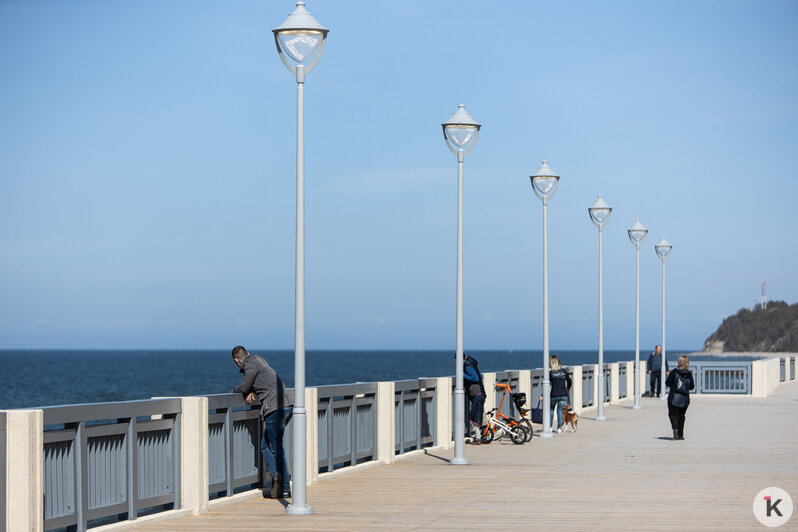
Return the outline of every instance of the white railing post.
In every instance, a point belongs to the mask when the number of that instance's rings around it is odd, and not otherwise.
[[[576,413],[580,413],[582,409],[583,396],[582,391],[582,366],[573,366],[571,394],[572,398],[572,408]]]
[[[531,370],[519,370],[518,383],[519,381],[517,392],[520,393],[525,393],[527,401],[526,407],[530,408],[533,403],[531,395]]]
[[[318,453],[318,388],[314,387],[305,387],[306,435],[307,440],[306,453],[307,458],[306,475],[307,485],[310,485],[318,480],[319,476]]]
[[[495,387],[496,381],[496,372],[490,373],[482,373],[483,379],[483,383],[485,390],[486,396],[484,404],[484,411],[486,412],[497,407],[496,398],[496,391]],[[466,418],[468,417],[466,412]]]
[[[5,498],[1,502],[5,507],[3,513],[5,517],[4,530],[11,531],[41,532],[44,527],[43,484],[43,455],[44,451],[43,440],[43,410],[10,410],[3,412],[5,420],[5,431],[0,436],[4,439],[5,454],[1,457],[4,462],[5,474],[0,481],[4,483]]]
[[[181,481],[180,488],[181,508],[189,510],[193,516],[209,511],[208,433],[208,397],[181,397],[181,405],[180,439],[181,451],[180,456],[181,466],[180,471]]]
[[[610,363],[610,381],[611,391],[609,399],[610,404],[615,404],[619,401],[620,395],[620,391],[619,386],[620,380],[619,363]]]
[[[452,430],[452,379],[449,377],[440,377],[436,379],[435,404],[436,402],[436,445],[446,449],[451,448],[453,443]]]
[[[626,365],[626,397],[634,399],[634,362],[632,361],[622,363]]]
[[[378,382],[377,399],[377,447],[378,451],[377,460],[387,464],[395,460],[395,382]]]

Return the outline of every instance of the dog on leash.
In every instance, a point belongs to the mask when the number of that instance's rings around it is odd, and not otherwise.
[[[578,415],[573,409],[570,405],[566,404],[562,406],[563,420],[563,425],[566,426],[570,424],[573,433],[576,431],[578,420]]]

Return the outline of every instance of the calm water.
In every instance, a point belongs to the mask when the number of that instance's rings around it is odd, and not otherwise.
[[[185,396],[229,392],[240,380],[238,369],[232,361],[229,350],[207,351],[173,350],[0,350],[0,409],[67,404],[145,399],[160,396]],[[447,351],[308,351],[306,355],[306,386],[360,382],[383,381],[454,375],[453,352]],[[481,370],[490,372],[511,369],[531,369],[542,367],[542,351],[467,351],[479,361]],[[288,386],[293,386],[293,351],[250,350],[265,357],[281,376]],[[565,365],[596,363],[597,351],[556,351]],[[605,362],[634,360],[634,351],[605,351]],[[641,359],[646,360],[649,352],[641,353]],[[669,356],[669,363],[673,366],[676,359]]]

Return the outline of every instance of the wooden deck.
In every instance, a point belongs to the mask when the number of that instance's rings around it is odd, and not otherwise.
[[[502,442],[465,448],[471,466],[451,466],[447,462],[453,451],[431,451],[325,480],[308,488],[308,503],[314,508],[315,516],[285,517],[283,503],[256,496],[235,504],[213,508],[208,514],[136,527],[148,531],[213,531],[344,530],[543,530],[548,528],[571,530],[764,530],[752,513],[753,498],[760,490],[774,485],[787,491],[798,505],[798,382],[782,384],[770,397],[696,396],[688,410],[684,441],[672,441],[665,402],[643,397],[641,411],[633,410],[629,401],[605,409],[606,422],[595,422],[588,413],[580,419],[579,431],[544,439],[537,437],[522,447]],[[798,512],[780,530],[798,530]]]

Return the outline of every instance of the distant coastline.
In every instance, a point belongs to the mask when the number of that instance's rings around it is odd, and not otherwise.
[[[798,353],[792,352],[721,352],[699,351],[688,354],[689,357],[698,356],[731,357],[765,358],[777,357],[781,358],[790,356],[798,356]]]

